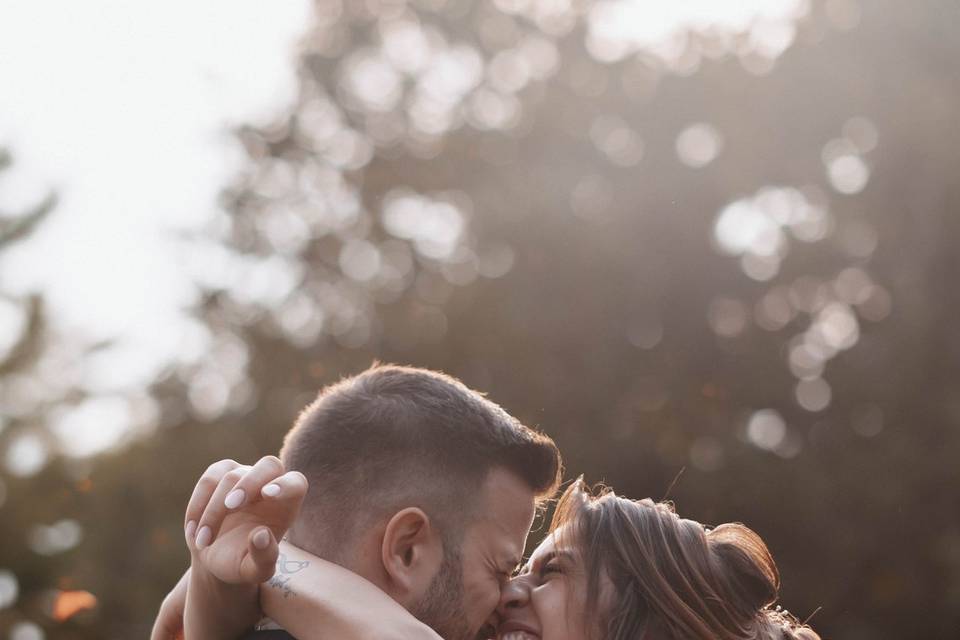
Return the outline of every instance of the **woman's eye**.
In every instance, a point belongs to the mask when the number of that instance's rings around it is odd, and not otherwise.
[[[545,576],[549,574],[558,573],[562,573],[562,569],[558,563],[552,563],[554,562],[545,564],[541,568],[541,576]]]

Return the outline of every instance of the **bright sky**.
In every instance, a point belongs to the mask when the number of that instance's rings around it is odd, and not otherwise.
[[[14,153],[14,167],[0,175],[0,211],[33,204],[53,187],[61,194],[60,206],[32,240],[6,253],[0,262],[0,290],[19,292],[41,289],[48,293],[59,327],[92,339],[119,338],[110,369],[120,376],[101,371],[93,385],[107,387],[137,386],[163,364],[181,340],[185,322],[180,310],[191,303],[195,291],[180,263],[175,232],[200,228],[216,212],[216,194],[237,170],[241,155],[226,127],[233,123],[262,121],[294,100],[294,43],[311,19],[309,0],[268,3],[255,0],[167,0],[163,2],[121,0],[5,0],[0,12],[0,144]]]

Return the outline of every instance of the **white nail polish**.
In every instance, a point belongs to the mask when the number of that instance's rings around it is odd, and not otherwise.
[[[245,493],[243,489],[235,489],[226,496],[224,502],[224,506],[228,509],[234,509],[241,505],[245,498]]]
[[[212,534],[210,527],[205,525],[199,531],[197,535],[195,543],[198,548],[201,548],[206,546],[211,542]]]
[[[270,539],[269,532],[265,530],[261,530],[254,534],[252,541],[255,547],[261,549],[265,549],[270,545]]]
[[[281,491],[281,489],[279,485],[272,483],[263,487],[262,491],[263,495],[270,497],[275,497],[279,495]]]

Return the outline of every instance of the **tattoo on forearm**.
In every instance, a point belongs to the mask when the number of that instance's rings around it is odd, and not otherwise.
[[[279,572],[286,574],[294,574],[310,565],[309,561],[305,561],[287,560],[286,554],[280,553],[276,565]]]
[[[282,593],[284,598],[287,598],[291,595],[296,595],[291,586],[289,585],[290,579],[289,577],[283,577],[278,574],[276,574],[268,580],[267,585],[278,590]]]
[[[288,560],[285,554],[280,553],[276,563],[276,572],[267,583],[270,587],[280,590],[285,598],[296,594],[291,584],[292,575],[309,566],[309,561]]]

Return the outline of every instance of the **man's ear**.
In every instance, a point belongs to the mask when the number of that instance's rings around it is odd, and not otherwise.
[[[425,512],[415,507],[409,507],[395,513],[386,524],[381,550],[383,566],[391,584],[391,591],[395,591],[395,598],[403,604],[409,604],[416,601],[424,594],[442,564],[443,546],[439,533]]]

